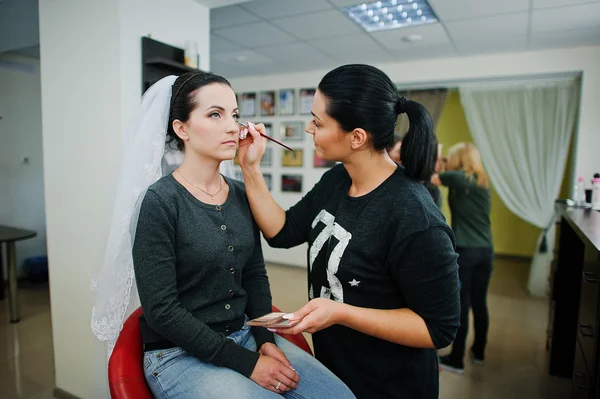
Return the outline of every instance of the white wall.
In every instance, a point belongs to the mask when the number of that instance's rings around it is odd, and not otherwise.
[[[202,68],[208,69],[208,40],[209,11],[192,0],[179,0],[175,2],[127,0],[109,0],[101,2],[83,2],[75,0],[40,1],[40,30],[44,159],[44,179],[46,187],[46,209],[54,344],[57,387],[81,398],[108,398],[104,346],[96,340],[90,329],[90,320],[94,297],[90,289],[91,278],[103,261],[112,212],[121,152],[122,135],[138,104],[141,93],[140,36],[151,33],[155,39],[179,45],[189,39],[197,40],[201,51]]]
[[[120,126],[120,75],[118,1],[82,2],[75,0],[60,0],[50,2],[40,1],[40,55],[41,59],[43,134],[48,246],[56,381],[57,387],[82,398],[107,397],[107,390],[102,388],[101,381],[95,381],[94,366],[101,345],[95,341],[90,328],[90,317],[93,299],[90,287],[92,272],[104,256],[104,247],[111,210],[110,199],[114,192],[114,178],[119,160]]]
[[[125,131],[131,127],[141,94],[141,36],[151,35],[153,39],[184,49],[187,40],[194,40],[198,45],[198,50],[200,57],[200,70],[210,71],[210,10],[206,7],[193,0],[120,0],[120,24],[121,38],[120,42],[121,68],[122,126]]]
[[[0,205],[0,224],[33,230],[39,232],[35,238],[16,243],[17,267],[19,271],[25,258],[31,256],[46,255],[46,227],[44,203],[41,104],[39,60],[18,56],[0,55]],[[23,161],[28,158],[28,164]]]
[[[579,122],[575,152],[575,174],[590,177],[600,170],[600,163],[597,152],[600,147],[600,136],[598,129],[600,120],[600,46],[567,49],[499,54],[456,58],[448,58],[376,65],[386,72],[396,84],[406,86],[449,81],[456,83],[483,79],[521,77],[525,76],[569,72],[583,72]],[[288,88],[315,87],[328,70],[317,70],[310,72],[229,79],[236,92],[268,90]],[[286,252],[272,249],[265,245],[264,252],[267,261],[303,266],[306,266],[305,247]],[[275,199],[285,208],[299,200],[301,196],[280,193],[276,186],[274,195]],[[307,185],[303,188],[305,193],[318,178],[319,172],[305,168]],[[307,149],[312,147],[312,141],[308,137],[305,145]],[[312,162],[305,153],[305,165]]]

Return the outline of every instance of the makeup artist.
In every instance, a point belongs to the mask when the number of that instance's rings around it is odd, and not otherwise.
[[[381,70],[367,65],[346,65],[328,72],[319,84],[312,107],[313,118],[306,127],[306,132],[312,136],[318,156],[326,160],[342,162],[323,175],[322,179],[295,205],[285,212],[272,198],[259,169],[259,161],[265,150],[264,125],[250,125],[248,130],[242,128],[239,155],[251,210],[260,229],[271,246],[287,248],[308,242],[309,303],[286,318],[302,320],[294,327],[278,331],[292,333],[303,331],[312,333],[316,357],[347,384],[359,398],[437,398],[439,389],[438,363],[436,349],[450,345],[459,326],[459,299],[457,258],[452,231],[421,181],[429,180],[434,170],[436,143],[430,115],[422,105],[399,96],[393,83]],[[403,139],[401,154],[404,166],[397,165],[386,152],[392,140],[396,120],[399,113],[406,113],[410,121],[410,129]]]

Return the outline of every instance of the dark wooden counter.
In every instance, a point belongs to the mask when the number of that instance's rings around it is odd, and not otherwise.
[[[572,398],[597,398],[600,391],[598,384],[600,380],[600,367],[598,367],[599,329],[600,265],[600,212],[588,209],[570,208],[557,205],[557,233],[555,250],[549,279],[551,291],[547,347],[549,351],[549,372],[553,375],[572,378]]]
[[[573,208],[561,206],[557,206],[557,210],[560,216],[569,223],[582,241],[587,245],[591,245],[598,251],[600,251],[600,212],[595,210],[587,209]]]

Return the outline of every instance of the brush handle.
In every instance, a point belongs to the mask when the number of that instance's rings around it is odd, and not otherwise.
[[[273,138],[264,134],[259,132],[259,134],[263,137],[281,146],[290,151],[294,151],[293,149],[280,142]],[[244,123],[240,121],[237,121],[237,123],[244,127],[248,128],[248,126]]]

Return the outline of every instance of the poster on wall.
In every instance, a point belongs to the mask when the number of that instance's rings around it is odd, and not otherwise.
[[[302,182],[303,178],[302,175],[292,174],[287,175],[281,175],[281,192],[302,192]]]
[[[260,161],[260,166],[265,167],[271,167],[272,165],[272,148],[266,148],[264,153]]]
[[[242,93],[241,100],[241,116],[246,117],[250,116],[252,117],[256,116],[256,93]]]
[[[300,115],[310,115],[312,110],[312,105],[316,89],[300,89]]]
[[[283,89],[279,91],[279,115],[295,115],[295,89]]]
[[[272,124],[270,123],[264,123],[265,129],[265,134],[270,137],[272,137]],[[267,142],[270,143],[270,142],[271,141]]]
[[[280,135],[283,139],[288,140],[300,141],[304,140],[305,135],[304,126],[304,122],[282,122],[280,125]]]
[[[282,151],[281,164],[282,167],[303,167],[303,149],[294,149],[294,151],[291,151],[283,149]]]
[[[262,91],[260,94],[260,116],[271,116],[275,115],[275,91]]]
[[[337,161],[331,161],[325,160],[319,157],[317,154],[316,150],[314,150],[313,162],[313,166],[316,168],[330,168],[336,165]]]
[[[264,173],[263,176],[269,191],[272,191],[272,175],[269,173]]]

